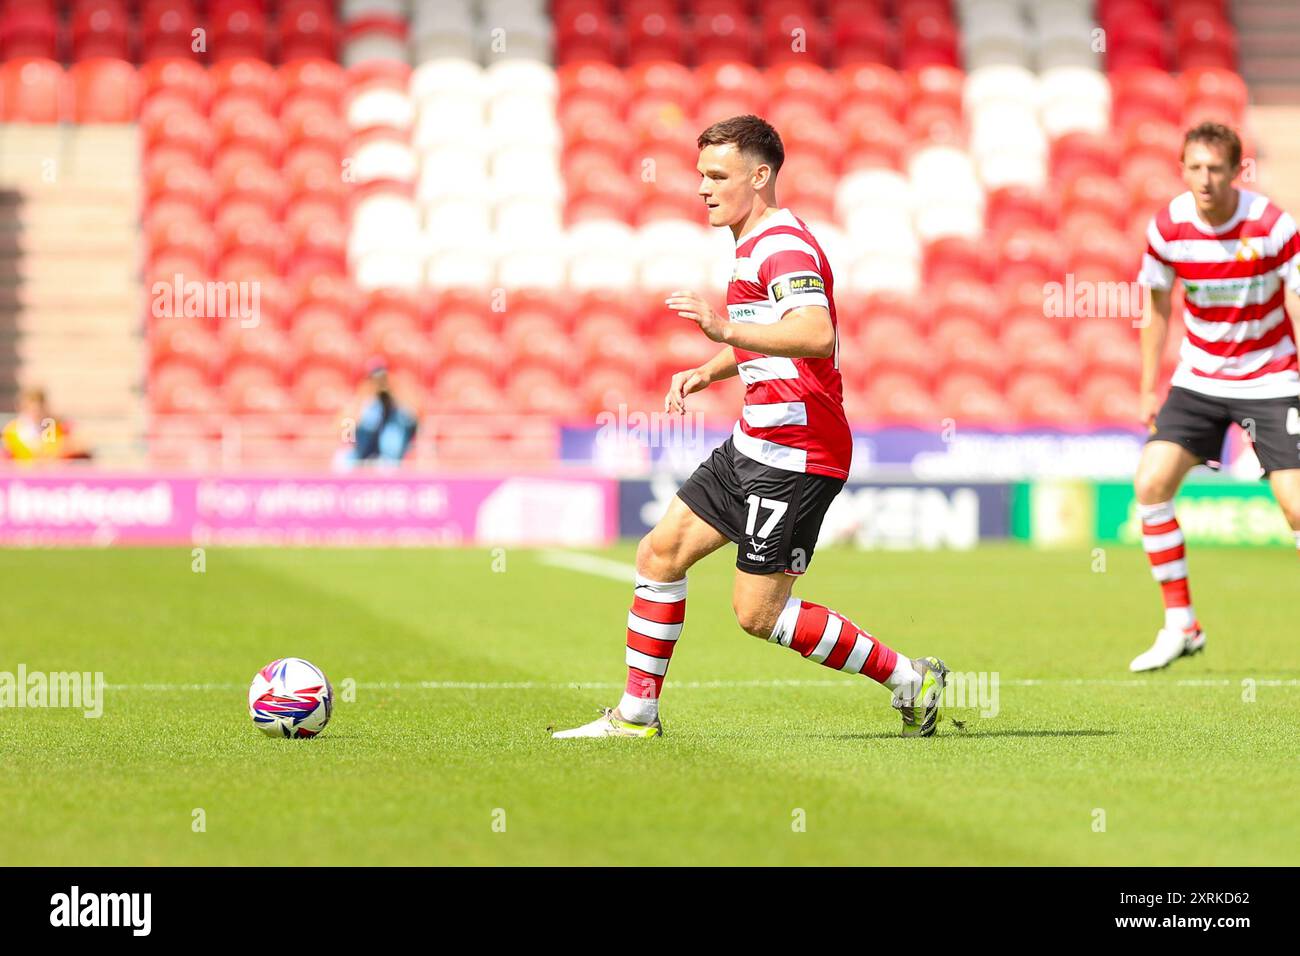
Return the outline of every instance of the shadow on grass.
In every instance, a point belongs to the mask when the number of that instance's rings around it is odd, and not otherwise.
[[[955,731],[950,728],[942,728],[937,736],[945,738],[989,738],[1002,737],[1025,738],[1054,737],[1101,737],[1115,735],[1116,731],[1089,729],[1067,730],[1035,730]],[[896,732],[890,733],[816,735],[819,739],[840,740],[861,740],[904,739]]]

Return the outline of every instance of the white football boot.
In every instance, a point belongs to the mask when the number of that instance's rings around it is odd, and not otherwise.
[[[617,737],[651,738],[663,735],[662,723],[656,718],[651,724],[637,724],[624,720],[617,709],[601,708],[601,717],[587,724],[568,730],[552,732],[552,737],[558,739]]]
[[[1129,666],[1131,672],[1140,672],[1164,668],[1180,657],[1193,655],[1200,652],[1205,646],[1206,636],[1198,624],[1185,630],[1162,628],[1157,634],[1155,641],[1151,647],[1133,659]]]

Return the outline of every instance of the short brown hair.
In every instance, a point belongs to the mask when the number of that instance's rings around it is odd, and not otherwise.
[[[746,114],[733,117],[713,124],[700,134],[697,140],[697,147],[701,149],[710,145],[734,144],[742,154],[770,166],[774,176],[780,169],[784,161],[784,148],[777,130],[757,115]]]
[[[1242,159],[1242,143],[1237,133],[1226,125],[1210,121],[1206,121],[1186,131],[1182,152],[1184,156],[1189,144],[1195,142],[1220,146],[1225,150],[1231,167],[1239,167]]]

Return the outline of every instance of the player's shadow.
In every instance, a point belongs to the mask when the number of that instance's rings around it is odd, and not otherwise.
[[[954,731],[950,728],[943,728],[939,736],[946,738],[988,738],[1003,737],[1026,738],[1049,737],[1098,737],[1115,735],[1116,731],[1091,729],[1057,730],[995,730],[991,731],[975,730]],[[821,739],[838,740],[881,740],[890,739],[905,740],[896,732],[884,733],[815,735]]]

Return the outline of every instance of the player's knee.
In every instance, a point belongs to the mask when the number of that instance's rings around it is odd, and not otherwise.
[[[741,629],[752,636],[765,640],[769,638],[776,623],[775,616],[769,612],[766,608],[741,601],[734,601],[733,606],[737,621]]]
[[[1135,495],[1138,502],[1146,505],[1163,503],[1173,498],[1174,490],[1165,476],[1154,473],[1140,473],[1136,476],[1134,484]]]
[[[675,566],[676,559],[675,550],[670,541],[665,540],[665,536],[653,529],[639,541],[636,557],[636,565],[638,573],[647,578],[660,581],[675,580],[680,577]]]

